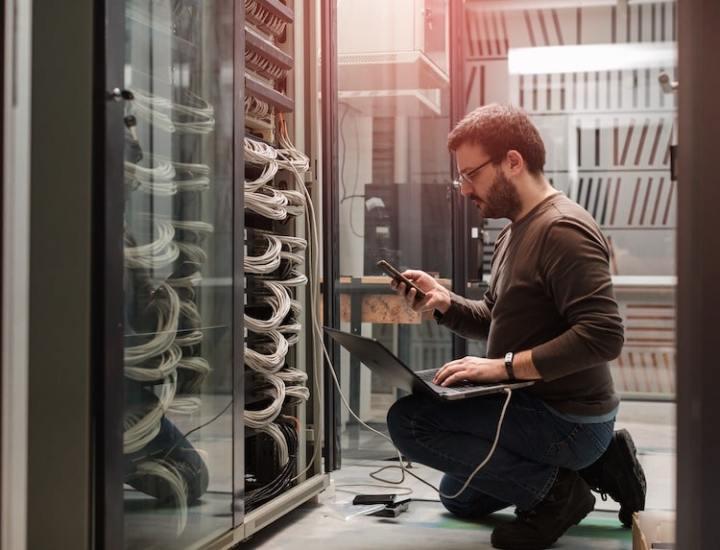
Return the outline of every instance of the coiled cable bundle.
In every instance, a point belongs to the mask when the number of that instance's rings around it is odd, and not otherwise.
[[[244,317],[246,326],[250,331],[265,333],[278,328],[291,310],[292,302],[287,290],[280,284],[274,281],[265,281],[259,280],[259,284],[270,293],[265,297],[265,301],[270,307],[272,312],[269,319],[260,319],[252,317],[245,312]]]
[[[133,453],[143,448],[156,437],[160,430],[161,421],[174,399],[177,385],[177,376],[174,371],[164,381],[161,388],[160,396],[156,398],[155,402],[149,406],[131,408],[127,410],[124,421],[123,450],[125,454]]]
[[[246,68],[250,69],[257,75],[265,78],[270,81],[274,81],[282,78],[286,76],[287,70],[258,52],[252,50],[246,46],[245,53]]]
[[[260,389],[255,393],[265,396],[271,400],[269,404],[264,408],[260,410],[251,410],[245,409],[244,414],[245,423],[252,428],[263,428],[277,418],[281,411],[285,399],[286,391],[285,385],[282,379],[273,374],[265,373],[256,375],[255,380]]]
[[[257,344],[252,348],[246,345],[244,353],[245,364],[256,372],[265,373],[277,373],[284,365],[289,348],[289,343],[283,334],[277,330],[270,330],[262,335],[270,340],[260,344]]]
[[[178,259],[180,253],[176,243],[173,240],[175,233],[175,229],[171,223],[164,221],[159,221],[154,224],[157,239],[147,244],[134,246],[125,245],[124,250],[125,262],[126,266],[132,269],[158,269],[170,265]]]
[[[176,103],[169,99],[154,95],[148,92],[134,87],[131,91],[135,97],[132,103],[132,112],[140,119],[145,120],[154,126],[169,133],[190,134],[208,134],[212,132],[215,126],[214,111],[213,107],[203,99],[190,92],[186,92],[186,101],[195,105]]]
[[[286,22],[263,7],[255,0],[245,0],[245,10],[247,19],[258,29],[267,33],[276,38],[280,38],[285,31],[287,24]]]
[[[157,313],[157,321],[155,334],[151,340],[139,345],[126,347],[124,351],[124,360],[125,366],[135,366],[151,358],[164,353],[173,345],[176,335],[180,310],[180,300],[174,289],[166,283],[160,283],[154,294],[153,305]]]

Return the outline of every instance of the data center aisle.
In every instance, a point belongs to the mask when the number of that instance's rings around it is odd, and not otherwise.
[[[342,505],[351,501],[354,492],[383,492],[371,487],[352,487],[348,485],[373,483],[367,474],[390,462],[377,460],[345,459],[341,470],[333,474],[335,494],[322,494],[320,500],[296,510],[246,543],[240,548],[269,548],[280,550],[302,547],[316,549],[341,547],[351,549],[429,549],[433,548],[462,549],[490,548],[490,536],[494,525],[511,520],[513,516],[511,508],[496,514],[483,523],[460,520],[445,512],[441,504],[433,502],[412,502],[408,511],[393,519],[364,516],[345,519],[353,507]],[[634,436],[648,479],[647,508],[657,510],[675,509],[675,406],[669,403],[623,403],[617,426],[629,429]],[[572,528],[554,547],[560,549],[631,549],[631,532],[621,527],[616,515],[617,504],[598,498],[596,510],[578,526]],[[436,500],[437,496],[431,489],[413,479],[406,481],[405,486],[413,489],[413,498]],[[435,485],[439,481],[440,473],[419,465],[414,472]],[[397,479],[398,472],[385,472],[390,478]],[[374,440],[367,436],[366,446],[372,445]]]

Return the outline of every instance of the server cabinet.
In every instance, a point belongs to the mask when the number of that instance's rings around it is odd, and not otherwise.
[[[95,204],[96,267],[95,350],[95,539],[96,545],[111,548],[229,547],[323,489],[327,481],[320,468],[322,368],[316,354],[319,239],[310,189],[310,159],[293,142],[317,139],[306,128],[315,88],[307,81],[317,62],[309,33],[315,25],[296,25],[314,16],[313,3],[290,5],[274,0],[131,0],[108,2],[96,16],[98,80],[97,175],[102,178]],[[296,90],[307,87],[312,92],[296,102]]]

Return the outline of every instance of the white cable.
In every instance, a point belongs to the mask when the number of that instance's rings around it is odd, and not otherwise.
[[[244,192],[245,209],[270,219],[279,221],[287,218],[288,214],[287,204],[288,205],[287,197],[271,187],[265,186],[259,190],[254,192]]]
[[[178,362],[177,367],[179,369],[185,369],[193,371],[204,377],[211,371],[210,365],[205,358],[198,356],[192,356],[188,357],[184,357]]]
[[[281,411],[284,400],[285,400],[286,390],[284,382],[278,377],[272,374],[257,374],[256,381],[269,383],[271,387],[261,389],[258,393],[272,398],[272,402],[263,410],[257,411],[244,409],[244,420],[247,426],[254,428],[262,428],[277,418]]]
[[[125,246],[124,251],[125,263],[128,268],[145,269],[161,268],[171,264],[176,261],[179,256],[179,250],[175,242],[173,242],[175,231],[172,224],[164,221],[155,221],[154,226],[159,237],[150,243],[137,246]]]
[[[278,329],[285,337],[287,341],[290,346],[297,344],[299,342],[300,334],[302,330],[302,325],[299,323],[294,323],[287,325],[281,325]]]
[[[273,310],[271,317],[267,320],[257,319],[250,316],[246,313],[244,315],[245,324],[248,330],[255,332],[266,332],[277,329],[290,311],[292,304],[288,291],[281,285],[276,282],[259,280],[259,283],[270,291],[271,295],[266,298],[267,302]]]
[[[173,165],[167,161],[160,161],[156,166],[148,167],[126,161],[124,163],[124,174],[125,182],[132,186],[146,193],[153,194],[159,196],[171,196],[177,193],[178,188],[174,180],[176,174]],[[147,162],[147,158],[142,159]]]
[[[198,271],[186,276],[166,279],[166,283],[170,286],[174,288],[192,289],[199,284],[202,280],[202,274]]]
[[[130,379],[143,382],[148,382],[165,379],[175,371],[179,362],[182,357],[182,353],[178,345],[173,343],[167,351],[163,353],[157,366],[153,367],[137,366],[125,366],[124,371],[125,376]]]
[[[301,272],[293,269],[290,277],[285,279],[279,279],[275,281],[283,286],[288,287],[294,287],[303,286],[308,283],[308,278]],[[300,305],[298,302],[298,308]]]
[[[201,399],[195,396],[189,395],[176,395],[175,398],[169,407],[167,411],[177,414],[188,415],[193,414],[199,410],[201,406]]]
[[[184,263],[191,263],[199,266],[207,262],[207,254],[203,248],[196,244],[183,242],[175,242],[181,254],[185,255]]]
[[[308,377],[307,373],[295,368],[288,367],[276,373],[277,376],[281,379],[287,384],[303,384],[307,382]]]
[[[160,155],[144,154],[141,162],[152,166],[146,166],[125,161],[124,165],[125,181],[133,187],[144,192],[160,196],[172,196],[178,192],[191,191],[204,191],[209,189],[210,181],[208,176],[210,172],[209,166],[204,164],[182,163],[174,161]]]
[[[284,335],[277,330],[271,330],[263,334],[270,338],[272,342],[259,344],[255,349],[245,346],[244,355],[245,364],[254,371],[262,373],[276,373],[283,368],[289,347],[288,342]]]
[[[278,163],[271,159],[264,163],[262,173],[255,180],[245,180],[244,185],[244,190],[247,192],[256,192],[264,186],[272,181],[278,170]]]
[[[258,75],[270,81],[274,81],[285,77],[288,70],[256,51],[252,51],[247,43],[246,44],[245,55],[246,67]]]
[[[194,346],[200,344],[203,340],[203,332],[196,330],[188,333],[184,333],[181,335],[176,336],[175,341],[176,344],[182,347],[189,347]]]
[[[200,356],[190,356],[188,357],[184,357],[177,363],[177,369],[183,369],[194,373],[194,375],[189,382],[184,376],[183,381],[182,388],[185,392],[198,391],[201,387],[205,379],[210,372],[211,368],[207,360]]]
[[[171,223],[176,230],[180,230],[192,232],[197,233],[210,233],[214,232],[214,228],[212,224],[205,222],[201,221],[183,220],[171,220]]]
[[[245,0],[245,9],[247,18],[255,27],[268,33],[277,38],[281,37],[286,27],[287,23],[258,4],[256,0]]]
[[[156,332],[149,342],[135,346],[129,346],[124,349],[124,362],[126,366],[135,366],[155,356],[163,353],[169,349],[175,341],[180,311],[180,301],[178,296],[171,286],[165,283],[160,283],[152,302],[157,312]]]
[[[284,467],[289,461],[289,454],[286,437],[280,428],[273,422],[266,425],[255,428],[258,432],[266,433],[269,436],[276,442],[278,451],[278,464],[280,468]]]
[[[161,388],[161,393],[155,405],[148,412],[140,411],[131,412],[124,418],[123,450],[126,455],[140,450],[156,437],[159,432],[162,418],[168,409],[174,398],[177,385],[177,376],[174,371],[165,381]]]
[[[182,300],[180,306],[180,314],[184,319],[186,327],[196,329],[202,326],[202,319],[198,309],[197,305],[194,301]]]
[[[308,388],[304,386],[286,386],[286,398],[293,398],[294,402],[304,402],[308,400],[310,396],[310,392]]]
[[[262,232],[257,235],[264,240],[266,245],[263,253],[254,256],[249,253],[253,250],[249,247],[244,259],[244,269],[247,273],[264,274],[270,273],[276,270],[280,265],[282,247],[282,243],[278,236]],[[251,248],[253,249],[257,248],[257,244]]]
[[[131,88],[134,98],[132,105],[132,109],[137,118],[146,120],[158,128],[170,133],[197,134],[208,134],[214,130],[215,123],[213,107],[199,97],[187,92],[188,96],[203,105],[196,107],[181,104],[136,88]]]

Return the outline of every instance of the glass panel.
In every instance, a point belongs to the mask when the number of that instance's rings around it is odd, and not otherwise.
[[[551,182],[592,213],[612,245],[611,269],[626,328],[624,351],[611,365],[617,390],[625,397],[668,399],[675,395],[675,272],[676,184],[671,174],[671,145],[675,139],[677,111],[676,95],[663,90],[658,78],[665,72],[676,81],[676,3],[669,1],[624,3],[590,6],[578,1],[527,10],[527,2],[488,3],[476,1],[466,3],[466,110],[494,102],[517,104],[528,111],[541,132],[547,149],[546,173]],[[485,273],[489,273],[489,262],[494,242],[505,221],[490,221],[486,224]],[[468,295],[479,298],[484,286],[473,285]],[[474,342],[469,351],[481,355],[485,344]]]
[[[417,316],[391,291],[389,280],[375,264],[382,258],[401,269],[419,268],[438,277],[449,287],[452,274],[451,241],[451,211],[448,187],[450,162],[445,144],[449,130],[449,91],[447,38],[448,8],[447,0],[395,0],[338,2],[339,173],[340,185],[340,279],[337,286],[340,296],[341,328],[380,340],[412,368],[418,370],[440,366],[451,358],[451,334],[433,321]],[[342,387],[353,409],[365,421],[385,430],[385,415],[398,393],[342,350],[340,363]],[[343,457],[383,457],[392,455],[389,443],[358,427],[343,408],[342,413]]]
[[[127,396],[124,423],[126,548],[180,548],[231,529],[232,468],[232,269],[233,1],[198,2],[193,0],[127,0],[126,5],[125,84],[135,97],[126,106],[125,165],[125,383]]]

